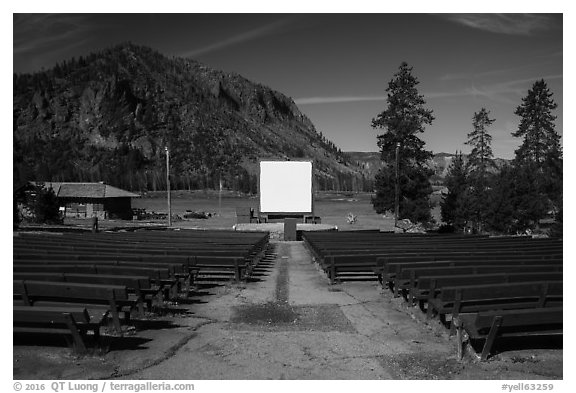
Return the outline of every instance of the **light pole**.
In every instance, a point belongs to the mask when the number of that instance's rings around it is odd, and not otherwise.
[[[171,204],[170,185],[170,176],[169,171],[170,173],[169,154],[169,150],[167,146],[165,146],[166,158],[166,173],[167,191],[167,195],[168,217],[168,227],[171,227]]]
[[[397,142],[396,147],[396,152],[395,171],[396,175],[395,194],[395,227],[397,227],[397,225],[399,217],[399,198],[400,194],[399,179],[399,160],[400,142]]]
[[[221,174],[220,172],[219,177],[219,188],[218,201],[219,205],[218,210],[218,215],[221,216],[221,198],[223,186]]]

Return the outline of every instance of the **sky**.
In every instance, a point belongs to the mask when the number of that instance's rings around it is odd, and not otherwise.
[[[487,131],[493,136],[492,146],[495,157],[512,158],[522,140],[511,136],[517,127],[520,118],[513,113],[536,80],[545,79],[559,108],[555,112],[557,133],[563,135],[563,14],[481,14],[323,13],[187,13],[178,14],[87,13],[79,14],[42,14],[16,13],[13,17],[13,73],[32,72],[53,67],[56,62],[83,55],[126,41],[151,47],[168,56],[189,57],[216,69],[239,74],[251,80],[268,86],[292,98],[317,129],[344,151],[378,151],[377,135],[383,131],[371,128],[371,120],[386,108],[386,87],[403,60],[410,65],[419,82],[418,89],[436,118],[421,136],[428,150],[451,153],[457,151],[470,152],[470,147],[464,144],[471,130],[473,114],[485,107],[495,121]]]

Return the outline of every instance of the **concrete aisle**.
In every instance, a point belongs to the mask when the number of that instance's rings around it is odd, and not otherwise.
[[[424,352],[445,359],[452,353],[445,340],[428,333],[430,337],[423,338],[422,327],[406,314],[392,309],[381,293],[377,284],[368,282],[348,283],[330,286],[324,274],[318,271],[302,242],[275,242],[277,254],[273,268],[258,282],[251,282],[240,288],[233,287],[224,295],[194,307],[195,318],[206,318],[206,323],[195,330],[196,335],[169,357],[153,366],[124,377],[130,379],[379,379],[401,378],[394,355],[407,355]]]

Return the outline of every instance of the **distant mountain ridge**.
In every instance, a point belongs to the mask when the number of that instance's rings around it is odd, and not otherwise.
[[[52,69],[32,74],[14,75],[13,104],[13,147],[14,181],[32,180],[55,181],[101,181],[134,191],[165,189],[165,145],[170,149],[171,177],[172,187],[182,189],[217,188],[221,179],[225,187],[246,192],[255,192],[259,159],[306,159],[314,162],[316,189],[356,191],[371,188],[362,169],[349,160],[334,144],[317,132],[312,123],[298,108],[292,99],[263,85],[250,81],[237,74],[218,71],[190,59],[169,58],[149,48],[127,43],[84,57],[59,63]]]
[[[382,167],[382,163],[379,152],[347,152],[345,153],[352,162],[361,167],[365,175],[369,179],[373,179],[377,172]],[[429,160],[428,165],[430,168],[434,170],[433,182],[441,183],[446,176],[455,154],[440,152],[442,153],[435,153],[431,160]],[[497,169],[510,162],[510,160],[495,158],[494,161]],[[464,162],[467,163],[468,155],[463,155]]]

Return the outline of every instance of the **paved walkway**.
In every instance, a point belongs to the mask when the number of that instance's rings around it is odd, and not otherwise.
[[[247,283],[246,287],[194,307],[196,317],[205,318],[207,322],[196,330],[196,335],[167,359],[142,371],[124,377],[130,379],[386,379],[400,377],[391,363],[392,355],[417,353],[423,351],[422,328],[406,314],[390,309],[376,284],[367,282],[330,286],[324,274],[318,271],[302,242],[275,242],[277,254],[274,265],[259,282]],[[451,352],[445,341],[432,335],[426,339],[426,351],[447,358]]]

